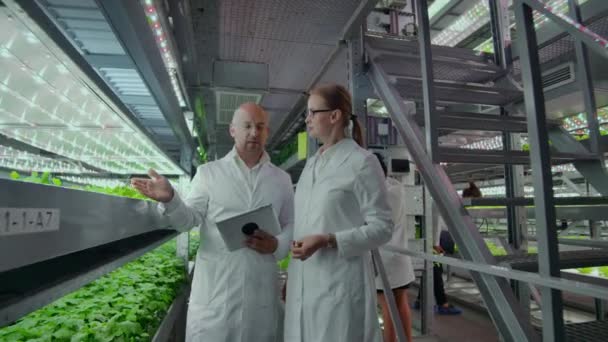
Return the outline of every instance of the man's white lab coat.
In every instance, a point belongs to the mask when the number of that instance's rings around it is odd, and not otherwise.
[[[247,168],[234,149],[220,160],[202,165],[192,181],[189,195],[183,203],[177,193],[171,202],[161,207],[169,218],[174,227],[184,231],[196,225],[200,226],[201,242],[197,256],[187,316],[187,341],[240,342],[273,342],[277,340],[278,303],[279,299],[277,267],[276,261],[286,256],[292,239],[293,219],[293,190],[289,175],[270,163],[267,153],[253,169]],[[271,203],[283,230],[278,237],[279,245],[274,254],[263,255],[247,247],[232,252],[228,251],[220,235],[215,222]]]

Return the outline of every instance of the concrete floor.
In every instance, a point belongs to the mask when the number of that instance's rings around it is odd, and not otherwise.
[[[420,337],[418,331],[414,330],[414,341],[419,342],[475,342],[479,341],[490,342],[499,342],[498,335],[492,322],[487,315],[459,306],[464,312],[460,315],[447,316],[443,315],[433,314],[431,325],[431,335]],[[419,325],[420,319],[420,311],[412,309],[412,318],[414,326]],[[412,303],[417,294],[418,288],[411,288],[409,291],[409,296]]]

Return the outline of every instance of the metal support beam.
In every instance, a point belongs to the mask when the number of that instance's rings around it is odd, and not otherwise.
[[[598,298],[594,298],[594,303],[596,318],[597,321],[605,320],[606,316],[606,306],[604,300]],[[599,223],[594,220],[588,220],[590,237],[591,240],[601,240],[601,233],[599,227]]]
[[[383,263],[381,256],[377,249],[371,250],[371,252],[375,267],[381,280],[383,288],[383,293],[389,307],[390,316],[392,323],[398,342],[411,342],[406,340],[405,333],[403,327],[402,321],[398,310],[393,291],[392,291]]]
[[[422,334],[430,334],[432,326],[433,301],[434,289],[434,280],[433,263],[424,259],[423,266],[424,271],[421,284],[421,300],[420,304],[421,312],[421,330]],[[433,200],[428,188],[424,188],[424,219],[421,231],[421,237],[423,240],[423,251],[426,253],[432,253],[436,238],[436,228],[438,225],[438,214],[433,203]]]
[[[426,0],[420,0],[412,2],[415,9],[418,28],[418,37],[422,83],[424,120],[425,126],[425,143],[426,153],[431,163],[437,163],[438,154],[438,117],[435,112],[433,60],[432,59],[430,25],[428,11],[428,4]],[[425,196],[425,226],[423,238],[425,242],[423,250],[427,253],[431,253],[435,242],[435,229],[438,218],[434,202],[436,194],[430,189],[425,178],[424,183],[426,187]],[[422,326],[423,333],[428,334],[431,329],[431,295],[433,291],[433,264],[425,260],[424,265],[424,281],[421,298]],[[405,108],[405,104],[401,101],[402,108],[411,112],[416,108]],[[408,141],[400,129],[401,139]],[[389,111],[394,122],[396,113]],[[406,114],[402,110],[401,115]],[[408,145],[408,150],[412,153]],[[439,166],[435,164],[431,167]]]
[[[496,264],[495,259],[490,253],[474,222],[462,206],[460,197],[451,183],[444,169],[432,161],[425,148],[423,135],[419,127],[413,119],[397,90],[389,82],[389,77],[381,68],[372,61],[370,68],[369,77],[377,93],[386,106],[410,154],[415,161],[427,187],[462,254],[465,259],[487,264]],[[497,329],[507,341],[536,341],[537,337],[529,322],[525,320],[525,316],[512,292],[508,283],[503,279],[498,279],[490,275],[472,272],[472,276],[476,283],[482,295]]]
[[[509,18],[509,0],[489,0],[488,3],[490,9],[492,34],[494,49],[495,64],[502,67],[504,69],[509,69],[512,64],[512,57]]]
[[[539,272],[541,276],[550,277],[560,277],[557,235],[555,227],[556,215],[553,200],[553,190],[548,131],[547,133],[545,104],[533,16],[532,8],[519,0],[514,3],[514,8],[518,32],[518,42],[520,47],[522,75],[526,113],[528,117],[528,133],[530,144],[530,150],[531,166],[533,170],[536,227],[537,231]],[[542,294],[543,341],[565,341],[563,314],[563,307],[561,291],[544,287]]]
[[[428,13],[428,6],[426,0],[418,0],[415,7],[418,20],[418,36],[421,66],[421,70],[425,124],[426,149],[428,154],[433,162],[437,162],[438,152],[438,140],[437,117],[434,113],[436,109],[434,95],[434,83],[433,62],[431,48],[431,44],[430,27]]]
[[[373,89],[368,79],[365,74],[365,67],[363,39],[364,26],[360,26],[359,30],[353,31],[353,35],[347,40],[348,50],[348,83],[352,96],[352,112],[357,118],[362,126],[363,133],[366,134],[367,130],[367,99],[373,96]],[[364,135],[364,145],[367,140]]]

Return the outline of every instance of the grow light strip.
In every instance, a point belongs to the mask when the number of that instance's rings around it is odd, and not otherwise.
[[[173,88],[179,103],[180,107],[187,107],[178,81],[177,73],[178,71],[174,56],[169,46],[168,37],[162,25],[162,22],[159,17],[159,12],[154,4],[154,0],[143,0],[145,14],[149,25],[154,35],[157,46],[161,52],[162,58],[170,77]]]
[[[491,186],[487,187],[481,187],[480,190],[484,196],[495,197],[502,197],[506,196],[505,186]],[[554,186],[553,189],[555,197],[577,197],[581,195],[578,193],[573,193],[569,187],[565,186]],[[524,188],[524,197],[533,197],[534,187],[525,185]]]
[[[101,187],[109,187],[111,188],[125,186],[129,186],[129,181],[128,177],[123,180],[118,179],[102,178],[89,177],[73,176],[61,176],[60,178],[68,182],[77,184],[86,185],[91,185]]]
[[[588,121],[587,123],[586,113],[580,113],[573,115],[563,119],[563,126],[566,130],[571,131],[583,129],[588,127]],[[600,125],[608,123],[608,107],[603,107],[598,109],[597,113],[598,121]]]
[[[553,2],[549,2],[548,5],[553,7],[553,11],[557,11],[559,13],[564,14],[569,11],[567,0],[554,0]],[[494,50],[492,37],[490,38],[474,48],[474,50],[484,52],[493,53]],[[537,29],[542,27],[549,20],[544,15],[540,15],[536,10],[533,15],[534,15],[535,28]],[[579,0],[579,6],[588,1],[586,0]],[[513,23],[509,26],[512,30],[515,26],[514,20]],[[513,4],[511,0],[510,5]]]
[[[432,39],[432,43],[438,45],[451,46],[455,46],[483,26],[490,22],[490,13],[487,1],[481,0],[463,14],[451,24],[440,32]],[[562,15],[568,11],[568,7],[567,0],[549,0],[544,5],[559,15]],[[534,14],[534,22],[536,28],[543,26],[549,19],[535,11]],[[491,52],[492,44],[492,38],[481,44],[474,49],[486,52]],[[579,4],[583,4],[587,0],[581,0]],[[514,23],[510,25],[511,29],[515,25]],[[512,1],[510,1],[509,6],[512,6]]]
[[[443,8],[451,2],[451,0],[436,0],[429,6],[428,11],[429,20],[433,19]]]
[[[30,172],[34,171],[41,172],[66,173],[85,173],[83,172],[95,173],[95,172],[71,161],[62,160],[58,160],[33,154],[28,152],[15,149],[8,146],[0,146],[0,167],[24,172]]]
[[[486,1],[482,0],[477,2],[474,6],[460,16],[454,22],[444,29],[434,37],[432,39],[432,44],[438,45],[449,46],[453,47],[470,35],[489,22],[489,10]]]
[[[68,59],[62,53],[26,15],[18,15],[18,21],[6,7],[0,10],[0,24],[2,31],[0,42],[0,108],[0,131],[8,136],[45,150],[76,159],[85,155],[104,156],[106,160],[92,161],[91,165],[116,173],[127,173],[140,172],[151,167],[158,167],[160,173],[183,174],[182,170],[143,135],[100,94],[89,91],[88,87],[95,89],[95,84],[87,84],[87,79],[81,75],[79,69]],[[27,23],[46,40],[43,44],[24,23]],[[10,8],[17,6],[8,2]],[[91,129],[98,131],[91,135]],[[147,158],[147,162],[137,164]],[[120,155],[126,158],[115,158]],[[112,128],[111,132],[105,128]],[[50,100],[59,99],[55,102]]]

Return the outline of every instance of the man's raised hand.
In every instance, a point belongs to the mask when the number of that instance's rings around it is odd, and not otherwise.
[[[157,173],[154,169],[150,169],[148,173],[150,178],[135,178],[131,179],[131,185],[142,194],[156,201],[165,203],[171,201],[174,195],[174,191],[171,185],[167,179]]]

